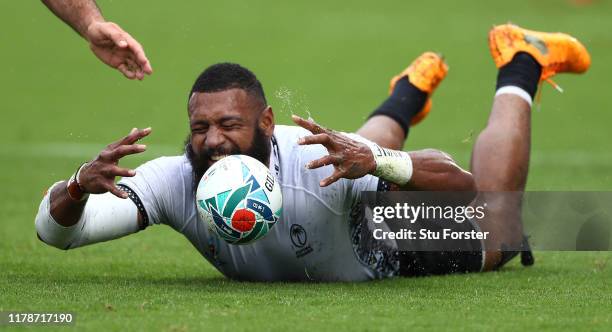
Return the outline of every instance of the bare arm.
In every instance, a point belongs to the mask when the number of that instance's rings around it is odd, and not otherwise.
[[[138,232],[149,225],[145,217],[146,213],[142,208],[139,198],[129,189],[119,189],[114,182],[116,176],[130,177],[135,175],[135,171],[119,167],[118,162],[121,157],[131,154],[139,153],[145,151],[145,145],[134,144],[141,138],[149,134],[150,128],[142,130],[133,129],[130,134],[118,141],[109,145],[93,160],[81,166],[79,171],[69,181],[59,182],[53,185],[50,192],[46,193],[41,202],[35,220],[36,232],[39,239],[47,244],[60,249],[67,250],[91,244],[115,239]],[[128,200],[128,194],[122,190],[130,192]]]
[[[451,156],[441,151],[433,149],[427,149],[423,150],[408,152],[413,162],[413,174],[411,179],[405,186],[398,188],[401,190],[442,191],[476,191],[475,183],[472,174],[458,166]]]
[[[51,207],[50,210],[51,214],[57,223],[65,227],[69,227],[74,225],[77,223],[81,216],[85,207],[86,201],[76,201],[69,196],[66,186],[66,181],[64,181],[53,187],[50,196]]]
[[[140,130],[133,129],[131,133],[122,139],[106,147],[96,158],[85,165],[81,171],[78,181],[78,188],[85,194],[89,193],[98,194],[109,192],[120,198],[127,199],[127,194],[116,187],[115,182],[115,176],[130,177],[136,175],[133,170],[122,168],[118,166],[119,159],[127,155],[143,152],[146,148],[146,146],[135,143],[140,139],[146,136],[150,133],[150,128]],[[61,225],[67,227],[74,225],[78,222],[84,210],[87,200],[80,201],[70,196],[65,181],[53,187],[50,197],[50,212],[56,222]]]
[[[377,144],[382,147],[389,148],[395,150],[401,150],[406,140],[406,133],[396,120],[384,115],[375,115],[367,120],[356,133],[357,134]]]
[[[313,122],[294,116],[293,119],[295,123],[311,131],[313,135],[302,138],[298,143],[302,145],[323,144],[330,154],[308,163],[307,168],[313,169],[328,165],[333,165],[335,169],[333,174],[328,178],[321,180],[320,186],[327,186],[341,178],[353,179],[362,177],[368,174],[374,174],[377,166],[371,149],[366,144],[357,141],[346,135],[324,128]],[[409,152],[412,168],[412,175],[408,182],[398,188],[402,190],[438,191],[475,191],[475,185],[472,175],[458,166],[449,155],[438,150],[429,149],[425,150]]]
[[[91,0],[41,0],[45,5],[57,16],[88,41],[92,52],[103,62],[109,66],[118,70],[127,78],[143,80],[145,74],[151,75],[152,68],[140,43],[118,25],[112,22],[106,22],[95,1]]]
[[[103,22],[105,21],[95,1],[91,0],[42,0],[43,3],[59,18],[71,27],[84,38],[87,38],[87,30],[90,25],[95,22]]]

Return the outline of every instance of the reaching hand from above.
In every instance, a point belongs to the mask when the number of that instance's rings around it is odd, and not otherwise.
[[[153,71],[149,61],[140,43],[116,24],[111,22],[93,22],[87,29],[85,36],[89,43],[92,51],[100,60],[111,67],[120,71],[126,78],[142,80],[145,74],[150,75]]]

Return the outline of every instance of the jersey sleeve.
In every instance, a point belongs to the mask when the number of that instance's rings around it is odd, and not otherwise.
[[[124,188],[126,187],[133,193],[130,197],[141,213],[145,222],[145,227],[154,224],[167,223],[169,218],[168,207],[171,203],[173,198],[173,182],[179,177],[173,164],[170,157],[162,157],[148,162],[136,168],[136,175],[133,177],[128,177],[122,178],[117,185]]]
[[[100,242],[116,239],[139,231],[136,207],[128,200],[118,198],[110,193],[98,194],[92,194],[87,201],[79,219],[76,223],[70,226],[60,225],[51,214],[50,209],[51,192],[56,185],[63,185],[63,182],[58,182],[46,193],[39,207],[38,213],[35,219],[35,225],[38,238],[45,243],[60,249],[66,250]]]
[[[363,177],[352,181],[352,185],[349,192],[350,198],[353,204],[359,201],[362,192],[367,191],[385,191],[381,189],[384,185],[384,181],[383,181],[377,177],[371,175],[367,175]]]

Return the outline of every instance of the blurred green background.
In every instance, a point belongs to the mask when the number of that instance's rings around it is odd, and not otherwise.
[[[55,181],[67,178],[81,162],[93,157],[102,147],[127,133],[133,127],[153,127],[147,154],[126,159],[125,165],[133,166],[157,156],[180,153],[187,132],[186,99],[193,80],[206,66],[223,61],[237,62],[253,70],[262,82],[279,124],[289,124],[289,114],[309,115],[322,124],[342,131],[354,131],[386,96],[389,78],[405,68],[421,52],[431,50],[444,53],[451,71],[434,96],[434,108],[428,119],[411,131],[406,149],[438,148],[450,153],[467,168],[473,141],[486,122],[494,90],[496,73],[485,38],[492,25],[510,21],[531,29],[571,32],[592,52],[591,70],[583,76],[561,76],[555,79],[566,91],[562,95],[544,84],[541,109],[533,111],[533,149],[528,188],[534,190],[612,190],[611,119],[612,101],[608,95],[612,70],[612,2],[600,0],[440,1],[184,1],[98,1],[105,18],[119,24],[143,44],[156,72],[141,82],[131,81],[97,61],[84,40],[55,17],[39,1],[0,1],[0,41],[1,49],[0,194],[3,219],[0,223],[0,310],[69,310],[79,312],[81,328],[196,330],[207,327],[216,329],[283,328],[302,329],[352,327],[359,329],[448,328],[477,329],[495,324],[499,329],[538,328],[604,329],[610,326],[612,309],[609,253],[540,253],[538,265],[526,272],[515,263],[503,273],[386,281],[361,285],[286,285],[246,284],[224,281],[180,236],[161,226],[116,242],[64,253],[36,241],[33,220],[43,191]]]
[[[141,82],[128,81],[102,64],[92,55],[84,41],[36,1],[14,2],[2,1],[0,9],[4,14],[1,36],[3,72],[0,80],[4,107],[0,139],[3,155],[47,156],[65,160],[62,145],[75,150],[72,154],[79,157],[94,154],[100,146],[89,149],[82,144],[104,144],[115,140],[134,126],[152,126],[155,133],[147,140],[153,150],[145,159],[164,153],[179,152],[187,131],[186,96],[195,77],[208,65],[223,61],[238,62],[253,70],[262,82],[279,123],[289,123],[289,113],[309,114],[322,124],[345,131],[355,130],[386,95],[389,78],[404,68],[423,51],[434,50],[444,54],[450,66],[450,73],[435,95],[433,112],[427,121],[412,130],[406,149],[436,147],[451,153],[465,165],[471,150],[473,139],[484,126],[491,104],[496,74],[486,43],[486,34],[493,24],[511,21],[533,29],[571,32],[586,44],[592,54],[592,69],[583,77],[559,76],[557,82],[567,91],[561,95],[547,85],[543,88],[541,112],[533,112],[533,161],[529,184],[531,189],[604,189],[612,187],[609,167],[612,163],[608,145],[611,100],[605,93],[612,67],[612,3],[600,1],[584,5],[562,0],[524,1],[464,1],[388,2],[354,1],[349,3],[321,2],[222,2],[185,1],[157,4],[141,1],[99,1],[107,19],[117,22],[144,45],[155,71],[154,75]],[[16,167],[3,171],[4,176],[15,177]],[[67,169],[70,173],[75,165],[71,160]]]

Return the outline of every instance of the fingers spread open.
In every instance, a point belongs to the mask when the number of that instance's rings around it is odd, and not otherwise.
[[[118,166],[112,166],[109,172],[113,175],[115,176],[126,177],[132,177],[136,175],[136,173],[134,170],[120,167]]]
[[[336,170],[335,170],[333,174],[330,176],[320,181],[320,186],[323,187],[329,186],[331,184],[335,182],[342,177],[342,173],[340,171]]]
[[[113,184],[111,185],[106,186],[106,189],[114,195],[120,198],[124,199],[128,198],[128,194],[117,187],[117,186]]]
[[[133,144],[144,137],[145,137],[151,133],[151,127],[142,129],[133,128],[128,135],[108,145],[107,150],[111,154],[113,150],[120,146],[125,145],[129,145]],[[136,153],[143,152],[141,151],[135,152]],[[146,145],[145,148],[146,150]]]
[[[305,166],[309,169],[314,169],[322,167],[327,165],[331,165],[335,163],[337,159],[331,156],[332,155],[328,155],[321,158],[311,161]]]
[[[128,145],[133,144],[139,140],[149,135],[151,131],[151,127],[147,127],[149,128],[141,129],[133,128],[131,132],[126,136],[117,142],[117,145]]]
[[[112,160],[118,160],[122,158],[127,155],[135,154],[143,152],[146,150],[146,145],[140,144],[132,144],[128,145],[121,145],[117,147],[113,150],[111,152],[111,156],[110,156]]]
[[[152,129],[149,127],[147,128],[141,129],[137,129],[131,136],[130,134],[127,140],[126,140],[125,144],[132,144],[145,137],[149,135],[150,134]]]
[[[319,134],[307,136],[303,137],[298,140],[298,144],[303,145],[308,145],[319,144],[326,145],[332,142],[329,135],[324,133],[323,134]]]
[[[317,134],[326,132],[326,129],[317,124],[313,121],[309,120],[306,120],[296,115],[292,115],[292,120],[298,125],[310,131],[314,134]]]

